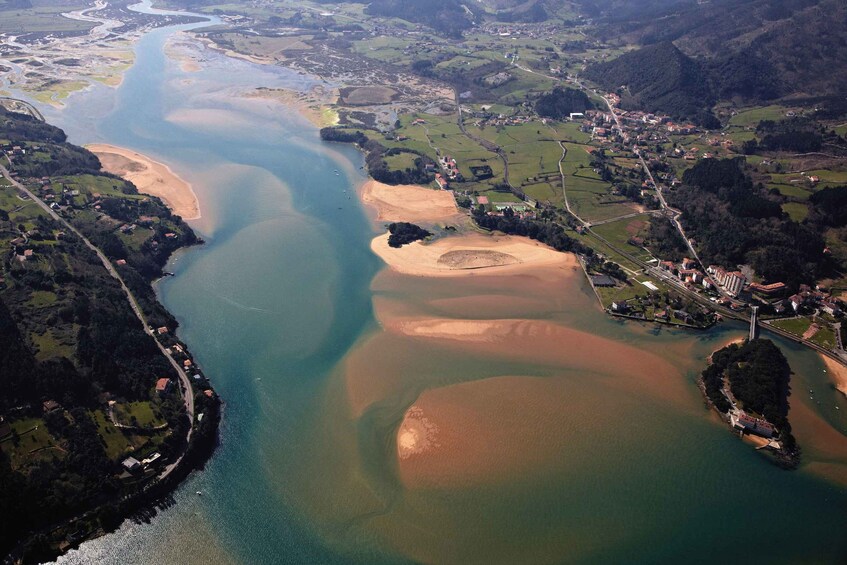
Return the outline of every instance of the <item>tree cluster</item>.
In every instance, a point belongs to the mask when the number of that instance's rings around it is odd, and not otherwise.
[[[392,185],[409,184],[429,184],[434,180],[434,176],[426,168],[426,164],[432,162],[430,159],[414,151],[394,148],[388,149],[377,141],[369,138],[362,131],[331,127],[327,127],[320,130],[321,139],[325,141],[357,144],[364,152],[369,174],[377,181]],[[418,156],[414,159],[415,169],[407,168],[403,170],[391,170],[385,160],[385,157],[398,154],[403,152],[412,153]]]
[[[559,251],[577,253],[588,256],[593,256],[593,249],[572,238],[565,233],[565,229],[555,222],[518,218],[510,208],[505,211],[503,216],[491,215],[487,214],[483,206],[479,206],[473,210],[473,220],[481,227],[488,230],[495,230],[511,235],[525,236],[545,244]]]
[[[791,370],[788,362],[780,350],[772,341],[765,339],[757,339],[746,342],[742,345],[732,344],[714,353],[712,357],[712,365],[702,374],[708,390],[714,390],[716,379],[726,377],[733,395],[742,405],[745,410],[762,416],[780,430],[781,438],[789,449],[794,448],[794,439],[791,435],[791,428],[787,419],[789,404]],[[722,403],[718,409],[725,413],[730,407]]]
[[[595,107],[593,103],[583,91],[570,88],[555,87],[551,92],[543,95],[535,102],[535,111],[541,116],[557,120],[568,118],[571,113],[581,113],[586,111]]]
[[[390,247],[398,248],[404,245],[415,241],[424,239],[432,235],[432,233],[414,224],[407,222],[396,222],[388,225],[389,235],[388,243]]]
[[[743,158],[730,159],[704,159],[683,174],[683,186],[668,195],[670,204],[682,211],[681,221],[689,235],[696,240],[703,260],[709,263],[730,266],[749,263],[767,281],[781,281],[794,286],[800,283],[813,281],[825,266],[824,241],[818,229],[806,222],[796,223],[782,212],[779,202],[772,200],[762,186],[753,184],[746,172]]]

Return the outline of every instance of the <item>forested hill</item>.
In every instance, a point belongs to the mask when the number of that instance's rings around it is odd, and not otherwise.
[[[847,5],[843,0],[714,0],[710,2],[696,2],[684,0],[655,0],[645,3],[624,2],[620,0],[582,0],[583,7],[596,18],[598,37],[613,43],[651,45],[672,42],[688,56],[700,62],[707,75],[715,96],[724,99],[736,97],[748,102],[757,102],[785,96],[836,95],[847,87]]]
[[[693,121],[705,127],[717,127],[719,123],[709,110],[714,103],[714,95],[709,84],[708,71],[669,42],[664,42],[642,48],[623,55],[614,60],[589,66],[584,72],[584,76],[609,91],[617,91],[621,86],[621,106],[626,109],[639,109],[667,114],[677,119]]]
[[[825,243],[823,233],[830,223],[838,222],[844,211],[836,218],[813,205],[808,218],[800,223],[793,221],[782,211],[778,198],[752,182],[746,171],[744,158],[730,159],[704,159],[683,174],[683,186],[667,194],[669,203],[682,211],[681,221],[689,235],[697,241],[701,257],[706,263],[728,266],[748,264],[768,282],[782,281],[795,288],[801,283],[811,283],[833,267],[824,253]],[[846,202],[839,192],[821,202],[823,206]]]
[[[28,533],[112,500],[119,500],[142,484],[142,473],[127,475],[120,463],[130,455],[140,460],[156,452],[162,463],[182,452],[190,422],[178,393],[158,394],[155,389],[158,379],[176,379],[176,373],[133,312],[123,289],[80,238],[3,178],[0,182],[0,503],[0,554],[5,554]],[[158,200],[138,193],[133,185],[113,176],[99,173],[99,160],[87,150],[67,143],[61,130],[20,114],[3,112],[0,116],[0,147],[7,152],[14,175],[106,253],[137,299],[152,326],[162,328],[162,343],[175,346],[176,321],[158,302],[150,285],[173,250],[196,241],[193,231]],[[28,547],[23,559],[31,563],[51,558],[58,541],[41,536]],[[100,520],[93,518],[89,527],[114,528],[122,513],[113,507]],[[198,410],[217,401],[200,394]],[[146,480],[157,474],[154,466],[144,472]]]
[[[542,95],[536,102],[535,108],[537,113],[541,116],[559,120],[569,117],[570,113],[581,113],[586,111],[595,107],[593,103],[583,91],[569,88],[555,87],[552,92]]]
[[[478,8],[473,2],[466,2],[462,0],[374,0],[370,2],[356,2],[366,4],[365,13],[374,16],[396,18],[427,26],[437,33],[450,37],[461,37],[464,31],[472,27]]]

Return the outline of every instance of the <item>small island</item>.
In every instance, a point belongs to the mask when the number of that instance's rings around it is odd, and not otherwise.
[[[759,449],[765,449],[774,455],[777,463],[786,468],[796,468],[799,461],[799,452],[787,418],[789,403],[791,368],[780,350],[772,341],[765,339],[756,339],[728,345],[711,354],[709,366],[702,372],[701,379],[702,388],[709,402],[728,423],[743,436],[753,439]]]

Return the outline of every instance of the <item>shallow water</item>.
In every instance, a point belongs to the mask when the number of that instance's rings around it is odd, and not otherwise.
[[[529,277],[428,280],[384,272],[368,247],[376,229],[354,195],[363,178],[361,156],[348,147],[321,145],[316,129],[280,106],[233,97],[241,89],[257,86],[304,88],[313,80],[285,69],[261,67],[206,52],[202,72],[185,73],[161,52],[171,28],[150,32],[137,45],[137,61],[117,93],[99,89],[70,98],[68,108],[47,117],[67,130],[74,143],[104,142],[130,147],[166,163],[194,185],[204,217],[193,224],[208,244],[177,254],[159,290],[163,302],[181,321],[180,332],[226,403],[219,450],[203,472],[195,474],[175,495],[177,503],[147,524],[126,523],[117,533],[85,544],[64,562],[152,563],[393,562],[652,562],[671,561],[840,562],[847,556],[847,537],[838,533],[847,515],[847,492],[837,481],[845,476],[847,405],[828,384],[820,362],[809,350],[780,341],[796,373],[792,401],[804,407],[794,429],[801,445],[808,445],[803,471],[783,472],[730,434],[705,407],[693,380],[710,351],[746,330],[732,323],[703,334],[613,321],[602,314],[580,275],[542,282]],[[378,318],[522,320],[524,331],[497,342],[415,338],[379,328]],[[402,460],[397,457],[396,432],[413,404],[437,429],[434,449]]]

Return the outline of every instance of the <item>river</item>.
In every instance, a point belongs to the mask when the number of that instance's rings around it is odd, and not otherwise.
[[[364,179],[362,157],[349,147],[321,144],[316,128],[279,104],[236,96],[242,89],[260,86],[305,89],[315,80],[290,70],[260,66],[205,50],[200,71],[187,72],[163,53],[168,36],[197,24],[153,30],[136,43],[136,62],[117,91],[101,86],[71,97],[64,110],[44,109],[48,120],[64,128],[74,144],[103,142],[135,149],[165,163],[194,185],[204,217],[191,223],[207,244],[178,253],[168,268],[176,274],[157,285],[161,300],[181,323],[179,332],[225,402],[220,445],[210,463],[174,493],[175,503],[147,523],[126,522],[116,533],[86,543],[61,559],[66,563],[585,562],[844,562],[847,538],[840,530],[847,515],[847,453],[838,446],[847,430],[847,404],[832,388],[815,354],[779,339],[795,372],[792,416],[805,465],[795,473],[780,470],[735,437],[704,406],[694,380],[710,351],[747,330],[731,322],[703,334],[614,321],[603,315],[581,276],[560,287],[507,283],[491,278],[461,282],[430,281],[389,274],[368,248],[377,228],[354,194]],[[492,317],[519,317],[551,327],[557,350],[539,340],[498,349],[419,341],[384,332],[375,318],[375,302],[381,313],[402,311],[455,316],[460,304]],[[396,460],[395,435],[406,410],[416,402],[438,418],[445,436],[455,439],[456,453],[427,467],[405,468]],[[632,363],[643,354],[650,364]]]

